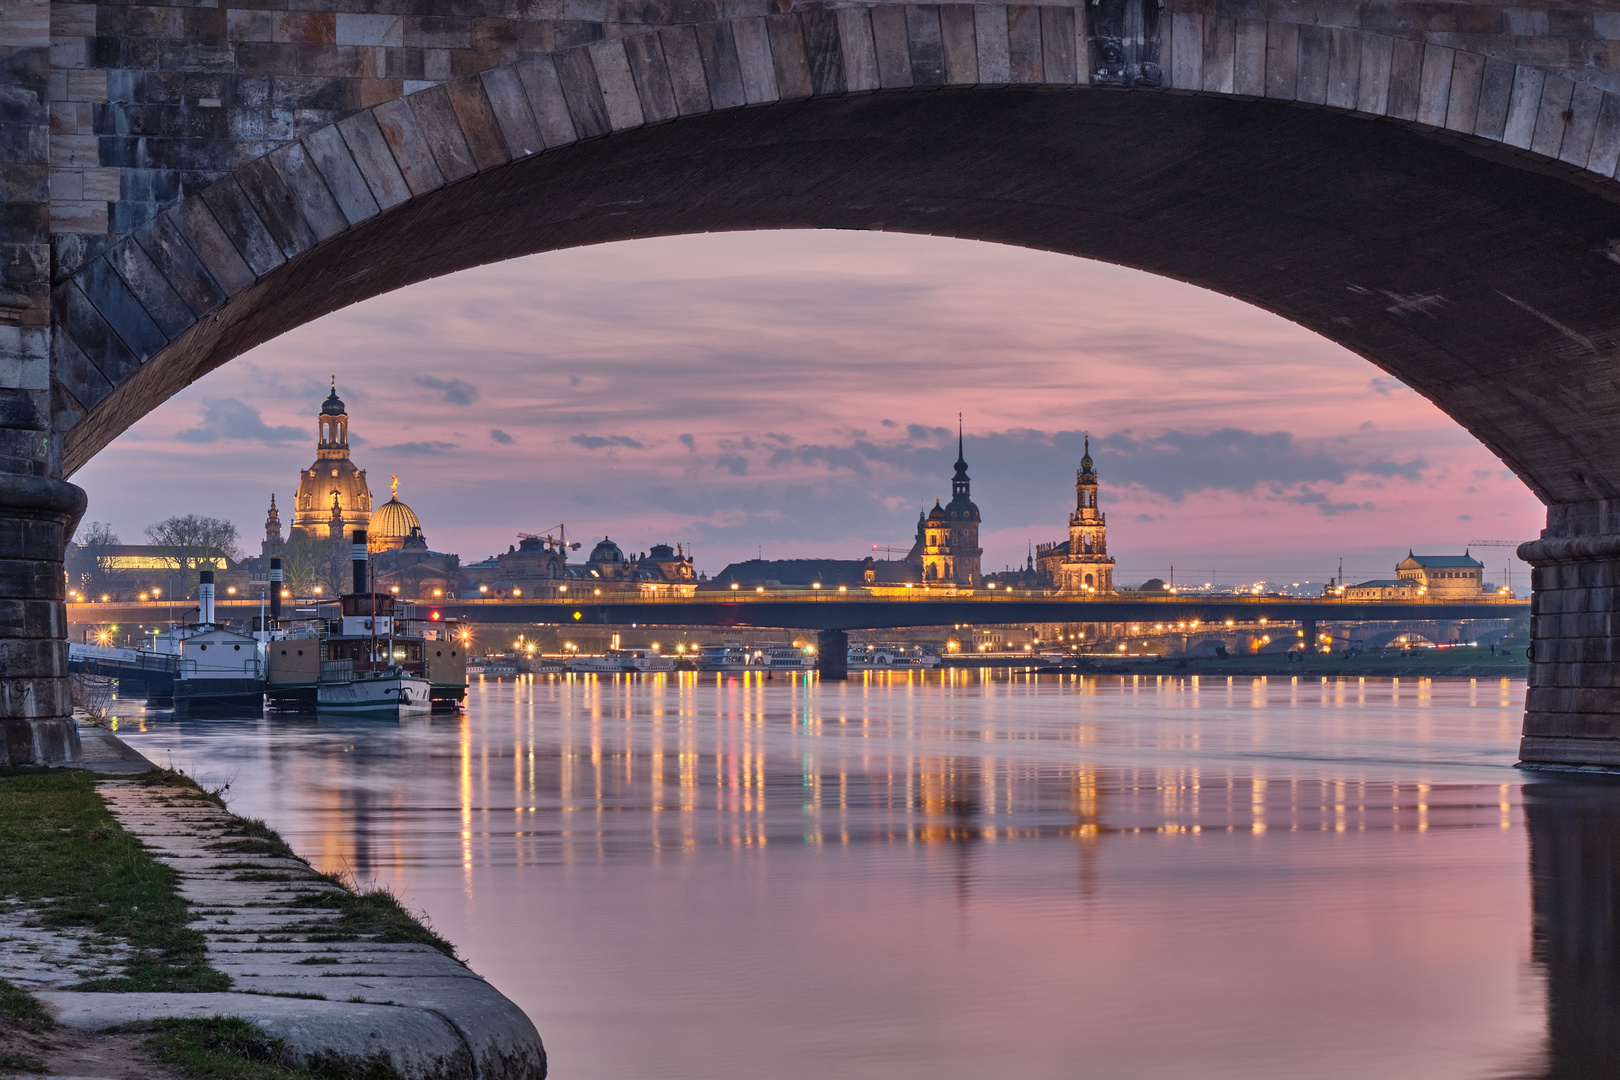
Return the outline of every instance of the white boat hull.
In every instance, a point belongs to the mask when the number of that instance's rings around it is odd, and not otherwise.
[[[319,711],[337,714],[391,718],[429,714],[431,710],[431,684],[428,679],[407,675],[389,675],[380,677],[362,677],[346,681],[322,683],[317,686],[317,707]]]

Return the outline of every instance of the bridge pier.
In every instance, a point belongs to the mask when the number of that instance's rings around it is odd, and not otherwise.
[[[1620,766],[1620,607],[1620,498],[1549,506],[1547,526],[1540,539],[1520,546],[1517,554],[1532,565],[1531,658],[1520,759],[1524,764]]]
[[[64,481],[13,473],[0,473],[0,765],[73,763],[79,759],[80,745],[71,709],[67,667],[64,552],[87,502],[84,490]]]
[[[840,630],[823,630],[818,632],[816,659],[816,668],[820,679],[831,681],[844,681],[847,677],[848,645],[847,632]]]

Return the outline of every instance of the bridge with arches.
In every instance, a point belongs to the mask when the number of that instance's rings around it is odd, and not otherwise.
[[[1620,67],[1611,55],[1617,16],[1522,3],[1325,0],[1098,0],[1086,5],[912,4],[720,0],[315,0],[294,11],[273,0],[203,5],[11,1],[0,16],[0,610],[0,718],[8,760],[63,760],[75,754],[66,680],[61,552],[85,504],[70,476],[130,425],[186,385],[253,346],[339,307],[467,266],[581,244],[707,230],[814,227],[922,232],[1034,247],[1136,267],[1241,298],[1342,344],[1424,394],[1490,448],[1548,505],[1548,530],[1520,553],[1535,565],[1532,669],[1522,756],[1529,762],[1620,763],[1614,580],[1620,561],[1620,389],[1613,364],[1620,341]]]

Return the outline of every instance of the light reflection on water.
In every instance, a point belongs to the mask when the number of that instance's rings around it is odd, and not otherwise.
[[[699,1077],[1461,1077],[1565,1075],[1559,1063],[1605,1048],[1577,1044],[1596,1021],[1559,1024],[1559,966],[1545,955],[1560,919],[1542,916],[1534,938],[1523,776],[1514,768],[1523,682],[1004,677],[960,672],[859,676],[844,684],[692,675],[631,679],[554,676],[474,683],[465,716],[386,725],[292,719],[176,722],[163,713],[126,715],[120,731],[151,757],[230,784],[232,809],[266,819],[317,865],[395,886],[538,1023],[558,1078]],[[1578,808],[1597,847],[1612,817],[1606,788]],[[1565,870],[1539,874],[1535,908],[1571,900]],[[1543,833],[1576,811],[1532,798]],[[1582,994],[1613,983],[1607,964],[1585,964]],[[1575,896],[1590,923],[1603,901]]]

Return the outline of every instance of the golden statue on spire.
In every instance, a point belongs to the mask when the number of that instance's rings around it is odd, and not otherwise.
[[[398,476],[390,473],[391,487],[391,498],[397,498],[397,492],[399,481]]]

